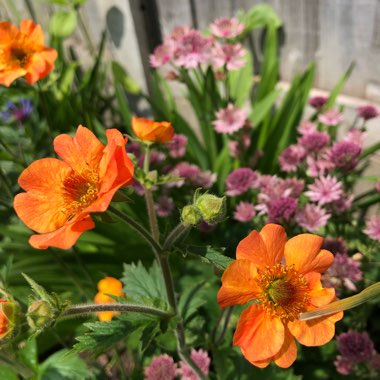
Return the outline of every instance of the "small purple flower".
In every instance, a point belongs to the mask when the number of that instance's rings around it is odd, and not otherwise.
[[[357,363],[363,362],[371,360],[375,352],[374,345],[372,341],[367,332],[360,333],[356,331],[349,331],[349,332],[341,334],[337,336],[338,349],[342,356],[344,358],[352,362]]]
[[[170,172],[171,175],[183,178],[183,179],[176,182],[172,183],[169,187],[173,186],[180,187],[185,184],[185,179],[189,183],[196,187],[209,188],[215,183],[216,179],[216,174],[209,171],[202,172],[200,168],[196,165],[185,162],[179,162]]]
[[[213,35],[220,38],[235,38],[243,32],[244,28],[244,24],[240,22],[237,18],[220,18],[215,20],[210,26],[210,29]]]
[[[317,232],[320,228],[325,226],[331,215],[327,213],[325,209],[321,208],[319,205],[311,204],[306,204],[302,209],[298,210],[296,214],[295,219],[298,225],[302,227],[311,232]]]
[[[331,203],[332,208],[335,213],[340,213],[344,212],[348,210],[352,207],[353,199],[354,201],[354,196],[351,194],[342,193],[341,197]]]
[[[246,121],[247,115],[247,110],[243,108],[243,109],[235,107],[232,103],[229,103],[227,107],[219,110],[216,114],[217,119],[212,122],[216,131],[216,132],[226,134],[231,134],[237,131],[243,127]]]
[[[358,107],[357,110],[358,115],[364,119],[364,120],[368,120],[374,118],[376,118],[380,113],[379,109],[373,105],[369,104],[365,105],[363,105]]]
[[[164,355],[157,356],[153,358],[149,366],[145,368],[144,375],[145,373],[145,380],[173,380],[176,376],[177,366],[174,361],[173,358],[166,354],[162,354]]]
[[[228,143],[228,148],[229,146],[230,153],[233,158],[239,158],[241,155],[243,153],[248,149],[251,143],[251,139],[249,135],[249,134],[243,132],[238,141],[234,140],[230,140]]]
[[[339,111],[335,109],[332,109],[318,116],[318,120],[322,123],[328,126],[336,126],[342,122],[343,120],[343,116]]]
[[[316,177],[323,176],[334,168],[335,166],[330,157],[330,149],[326,148],[318,153],[316,156],[312,155],[307,156],[306,160],[307,166],[307,175],[311,177]]]
[[[137,161],[139,159],[142,152],[141,149],[141,145],[137,142],[128,142],[126,149],[127,149],[127,152],[132,154],[136,157]]]
[[[347,255],[348,251],[346,241],[342,238],[325,238],[321,249],[325,249],[331,252],[335,255],[338,254],[343,255]]]
[[[241,201],[236,207],[235,211],[234,212],[234,219],[240,222],[250,222],[256,214],[255,206],[251,203],[249,202],[245,202]]]
[[[374,240],[380,241],[380,216],[374,215],[368,219],[366,223],[366,228],[362,231],[369,237]]]
[[[192,349],[190,354],[191,358],[201,371],[205,375],[207,376],[209,372],[210,360],[207,352],[201,349],[198,350]],[[179,369],[177,371],[177,375],[181,376],[181,380],[198,380],[198,376],[194,372],[184,361],[180,361],[179,365]]]
[[[163,218],[166,217],[170,216],[173,212],[175,208],[175,205],[173,199],[164,195],[159,197],[156,204],[155,203],[155,208],[158,216]]]
[[[299,126],[298,125],[297,131],[302,135],[317,131],[317,127],[314,123],[307,120],[303,120]]]
[[[304,188],[304,182],[305,181],[294,178],[289,178],[285,179],[282,179],[284,180],[279,179],[277,187],[277,191],[279,195],[284,196],[289,196],[294,198],[298,198],[301,194]]]
[[[306,153],[305,149],[299,145],[293,144],[284,150],[279,157],[279,162],[281,170],[287,172],[295,172],[303,161],[305,159]]]
[[[361,146],[355,142],[349,141],[343,141],[337,142],[331,149],[331,157],[332,161],[337,168],[347,171],[354,169],[358,162],[361,151]]]
[[[355,128],[351,128],[348,132],[344,137],[343,140],[353,142],[357,144],[361,147],[363,146],[365,138],[367,137],[367,132]]]
[[[268,206],[268,215],[270,223],[280,223],[285,220],[288,221],[294,214],[296,210],[297,206],[297,200],[291,197],[281,197],[277,199],[270,202]]]
[[[257,174],[252,169],[248,168],[238,168],[229,174],[226,180],[226,194],[229,196],[235,196],[243,194],[251,188],[257,178]]]
[[[321,177],[312,184],[308,186],[309,190],[305,192],[305,195],[308,196],[311,201],[317,202],[321,205],[327,204],[337,200],[341,197],[343,193],[342,184],[337,178],[329,175],[325,177]]]
[[[17,122],[21,123],[25,121],[33,111],[33,107],[32,103],[30,99],[19,99],[18,102],[14,103],[10,101],[6,102],[6,107],[4,111],[3,111],[1,115],[4,122]]]
[[[299,145],[300,145],[307,151],[315,152],[319,151],[323,148],[329,143],[330,139],[329,133],[316,131],[304,134],[298,141]]]
[[[168,150],[169,152],[169,156],[173,158],[181,158],[185,155],[186,151],[186,148],[188,140],[186,136],[182,134],[175,134],[172,139],[167,145]]]
[[[194,185],[197,186],[207,189],[211,188],[213,186],[217,179],[217,174],[210,171],[203,171],[198,174],[194,181]]]
[[[227,70],[231,71],[241,69],[245,64],[245,58],[246,52],[241,44],[225,44],[215,43],[215,44],[212,50],[212,64],[215,69],[217,69],[225,66]]]
[[[349,360],[339,355],[338,355],[335,361],[334,362],[337,372],[343,375],[349,375],[351,372],[353,368],[353,363]]]
[[[328,99],[328,97],[326,96],[314,96],[309,99],[309,105],[318,110],[320,110],[326,103]]]

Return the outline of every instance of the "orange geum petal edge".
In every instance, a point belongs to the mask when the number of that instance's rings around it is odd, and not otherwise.
[[[259,268],[265,268],[267,264],[267,249],[265,244],[262,238],[258,232],[254,230],[238,244],[236,252],[236,257],[238,260],[242,259],[251,261]]]
[[[268,265],[272,266],[276,264],[281,262],[281,260],[284,255],[284,250],[285,244],[287,240],[287,236],[285,230],[282,226],[274,224],[266,224],[260,232],[260,235],[262,238],[266,247],[268,256],[267,261]]]

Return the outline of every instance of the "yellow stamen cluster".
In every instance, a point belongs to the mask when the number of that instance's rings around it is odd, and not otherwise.
[[[62,210],[67,216],[69,221],[77,214],[83,210],[96,200],[98,196],[98,176],[96,172],[86,169],[79,173],[73,172],[63,180],[63,194],[65,206]]]
[[[284,322],[293,320],[298,317],[299,313],[305,311],[309,300],[308,289],[308,283],[305,277],[297,272],[293,267],[288,267],[282,264],[278,264],[271,267],[267,266],[264,270],[259,271],[257,281],[262,290],[261,294],[258,298],[261,306],[266,312],[273,316],[281,318]]]

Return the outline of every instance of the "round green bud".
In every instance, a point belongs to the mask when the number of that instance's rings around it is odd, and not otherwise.
[[[198,224],[201,220],[201,215],[198,209],[192,205],[186,205],[182,210],[181,215],[181,219],[184,225],[192,225],[194,226]]]
[[[54,311],[51,305],[47,301],[41,300],[36,300],[29,306],[27,314],[27,322],[31,329],[36,330],[41,330],[53,323],[54,319]]]
[[[200,195],[196,200],[195,205],[199,211],[202,217],[207,223],[212,224],[217,224],[225,219],[226,211],[226,197],[218,197],[214,195],[206,193],[207,194]]]

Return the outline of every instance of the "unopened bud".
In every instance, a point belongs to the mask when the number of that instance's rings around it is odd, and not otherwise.
[[[187,225],[191,225],[195,226],[196,225],[200,222],[202,217],[199,211],[196,206],[190,205],[188,205],[183,208],[181,213],[181,217],[183,224]]]
[[[214,195],[206,193],[207,194],[200,195],[196,200],[195,204],[201,215],[204,221],[210,224],[216,224],[224,220],[226,212],[226,197],[218,197]]]
[[[8,338],[11,337],[15,327],[15,322],[17,306],[14,302],[7,301],[9,300],[0,299],[0,339],[2,343]]]
[[[47,301],[41,300],[36,300],[29,306],[27,316],[27,322],[31,329],[36,330],[42,330],[49,326],[53,323],[55,318],[54,314],[55,314],[53,309],[51,305]]]

